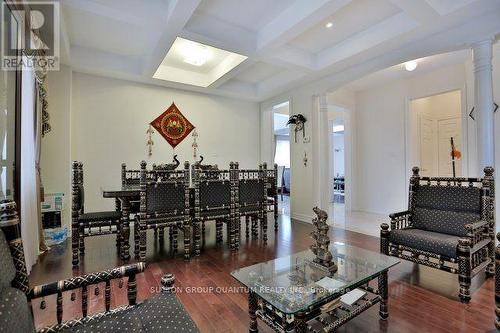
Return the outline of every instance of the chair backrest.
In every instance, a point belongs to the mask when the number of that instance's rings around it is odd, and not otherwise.
[[[4,201],[0,201],[0,228],[2,232],[3,239],[1,241],[5,243],[0,246],[1,250],[0,257],[0,275],[2,275],[2,282],[0,282],[3,287],[6,282],[12,281],[11,282],[12,287],[16,288],[26,293],[28,292],[29,287],[22,240],[21,235],[20,223],[18,217],[16,203],[13,201],[2,200]],[[15,271],[15,276],[13,280],[11,279],[12,275],[12,263]],[[7,248],[8,247],[10,251],[10,257]]]
[[[141,172],[140,179],[141,191],[140,212],[143,217],[184,217],[189,215],[189,163],[185,162],[183,170],[146,170],[146,161],[141,161]]]
[[[72,210],[79,214],[84,213],[85,194],[84,185],[83,162],[73,161],[72,166]]]
[[[230,170],[201,169],[197,167],[193,168],[192,173],[192,181],[194,189],[194,203],[195,218],[198,219],[215,211],[226,210],[229,215],[231,207],[234,207],[236,201],[235,180],[235,163],[230,163]]]
[[[240,209],[244,207],[249,207],[262,208],[262,206],[267,199],[267,170],[263,168],[263,165],[260,165],[258,170],[238,170],[238,196]]]
[[[140,185],[140,174],[141,170],[127,170],[126,165],[124,162],[121,166],[121,176],[122,186],[131,185]]]
[[[0,201],[0,293],[0,331],[5,332],[35,332],[31,310],[28,304],[26,295],[28,291],[28,279],[25,264],[23,246],[20,231],[19,219],[17,214],[15,202],[11,201]]]
[[[419,168],[414,168],[412,177],[410,181],[410,188],[409,207],[412,213],[412,224],[415,228],[458,236],[467,236],[466,225],[472,223],[484,220],[494,223],[493,210],[494,200],[490,189],[494,188],[493,172],[491,168],[485,168],[485,175],[483,179],[473,178],[419,177]]]

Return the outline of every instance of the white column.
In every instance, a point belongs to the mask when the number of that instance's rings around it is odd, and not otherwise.
[[[329,164],[330,160],[329,141],[328,107],[328,106],[326,93],[319,96],[319,111],[320,133],[319,151],[320,153],[319,159],[320,165],[320,201],[321,209],[328,211],[330,199],[329,197],[331,184],[330,169]],[[329,220],[333,221],[333,216],[331,216]]]
[[[485,166],[494,166],[494,124],[493,101],[492,68],[492,39],[488,39],[483,41],[473,44],[474,83],[475,88],[474,91],[475,111],[477,126],[477,138],[478,152],[479,174],[481,175]]]

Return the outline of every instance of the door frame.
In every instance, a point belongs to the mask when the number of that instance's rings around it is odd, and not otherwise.
[[[265,140],[269,139],[271,144],[269,154],[266,158],[262,153],[263,147],[263,142],[261,142],[261,159],[265,161],[268,159],[271,167],[274,168],[274,160],[275,148],[276,142],[274,132],[274,106],[282,104],[288,102],[288,108],[289,116],[293,114],[292,105],[293,105],[291,96],[288,98],[278,99],[271,102],[268,107],[261,112],[261,125],[266,124],[266,122],[270,124],[270,129],[269,133],[264,133],[269,131],[263,126],[261,126],[261,140]],[[290,218],[292,215],[292,202],[291,197],[293,190],[293,170],[292,163],[293,165],[292,152],[292,140],[291,142],[292,134],[291,127],[289,127],[290,149],[290,189],[289,208]]]
[[[344,160],[345,182],[345,191],[344,195],[345,205],[345,212],[350,212],[352,209],[352,203],[353,175],[352,171],[353,149],[353,144],[352,111],[350,106],[339,103],[334,104],[328,104],[328,107],[338,107],[343,109],[344,131]],[[320,142],[327,143],[327,154],[319,154],[319,160],[320,166],[327,166],[328,182],[334,177],[330,172],[330,163],[334,163],[333,158],[331,142],[330,138],[332,131],[329,127],[330,122],[328,118],[328,113],[332,110],[328,109],[328,112],[321,112],[325,114],[319,116],[320,128],[325,121],[329,130],[325,134],[325,131],[320,131]],[[318,198],[330,198],[331,187],[322,186],[317,190],[322,192],[318,194]],[[322,111],[317,110],[318,113]]]
[[[411,102],[414,100],[443,94],[455,91],[460,91],[461,122],[462,140],[462,175],[465,177],[469,176],[470,163],[469,158],[469,140],[467,100],[467,90],[465,85],[450,87],[447,89],[438,90],[431,94],[419,95],[414,95],[406,98],[405,105],[404,121],[405,151],[404,149],[405,157],[405,166],[404,175],[406,175],[405,180],[405,189],[406,196],[401,203],[405,206],[407,202],[409,188],[409,179],[412,173],[413,164],[411,166],[410,155],[412,142],[409,134],[411,130]]]

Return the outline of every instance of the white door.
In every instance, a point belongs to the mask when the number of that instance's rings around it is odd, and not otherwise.
[[[436,143],[437,139],[436,126],[436,122],[432,119],[425,116],[420,116],[420,158],[421,176],[436,176],[437,166],[437,156]]]
[[[438,175],[441,177],[453,177],[451,153],[451,139],[453,136],[454,145],[457,150],[462,151],[461,146],[462,141],[461,134],[461,121],[459,117],[455,118],[438,120]],[[462,159],[455,159],[455,168],[457,177],[461,177],[462,173],[462,167],[461,163]]]

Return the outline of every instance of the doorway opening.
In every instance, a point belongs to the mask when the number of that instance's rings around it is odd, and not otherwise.
[[[420,175],[425,176],[450,177],[461,177],[465,174],[464,169],[467,165],[462,161],[466,161],[464,147],[466,147],[464,139],[462,121],[461,90],[456,90],[427,97],[411,100],[410,105],[410,158],[414,166],[420,166]]]
[[[330,213],[333,218],[334,224],[339,225],[345,225],[346,221],[346,211],[350,211],[349,204],[349,186],[350,182],[349,177],[350,159],[348,153],[350,151],[349,140],[349,110],[336,105],[330,105],[328,109],[328,150],[329,162],[328,164],[329,168],[328,172],[329,176],[329,197]]]
[[[280,214],[290,216],[290,194],[291,190],[290,157],[290,135],[289,128],[287,125],[290,113],[290,103],[287,101],[273,106],[273,130],[275,147],[274,148],[274,163],[278,165],[278,173],[277,177],[278,189],[278,208]]]

